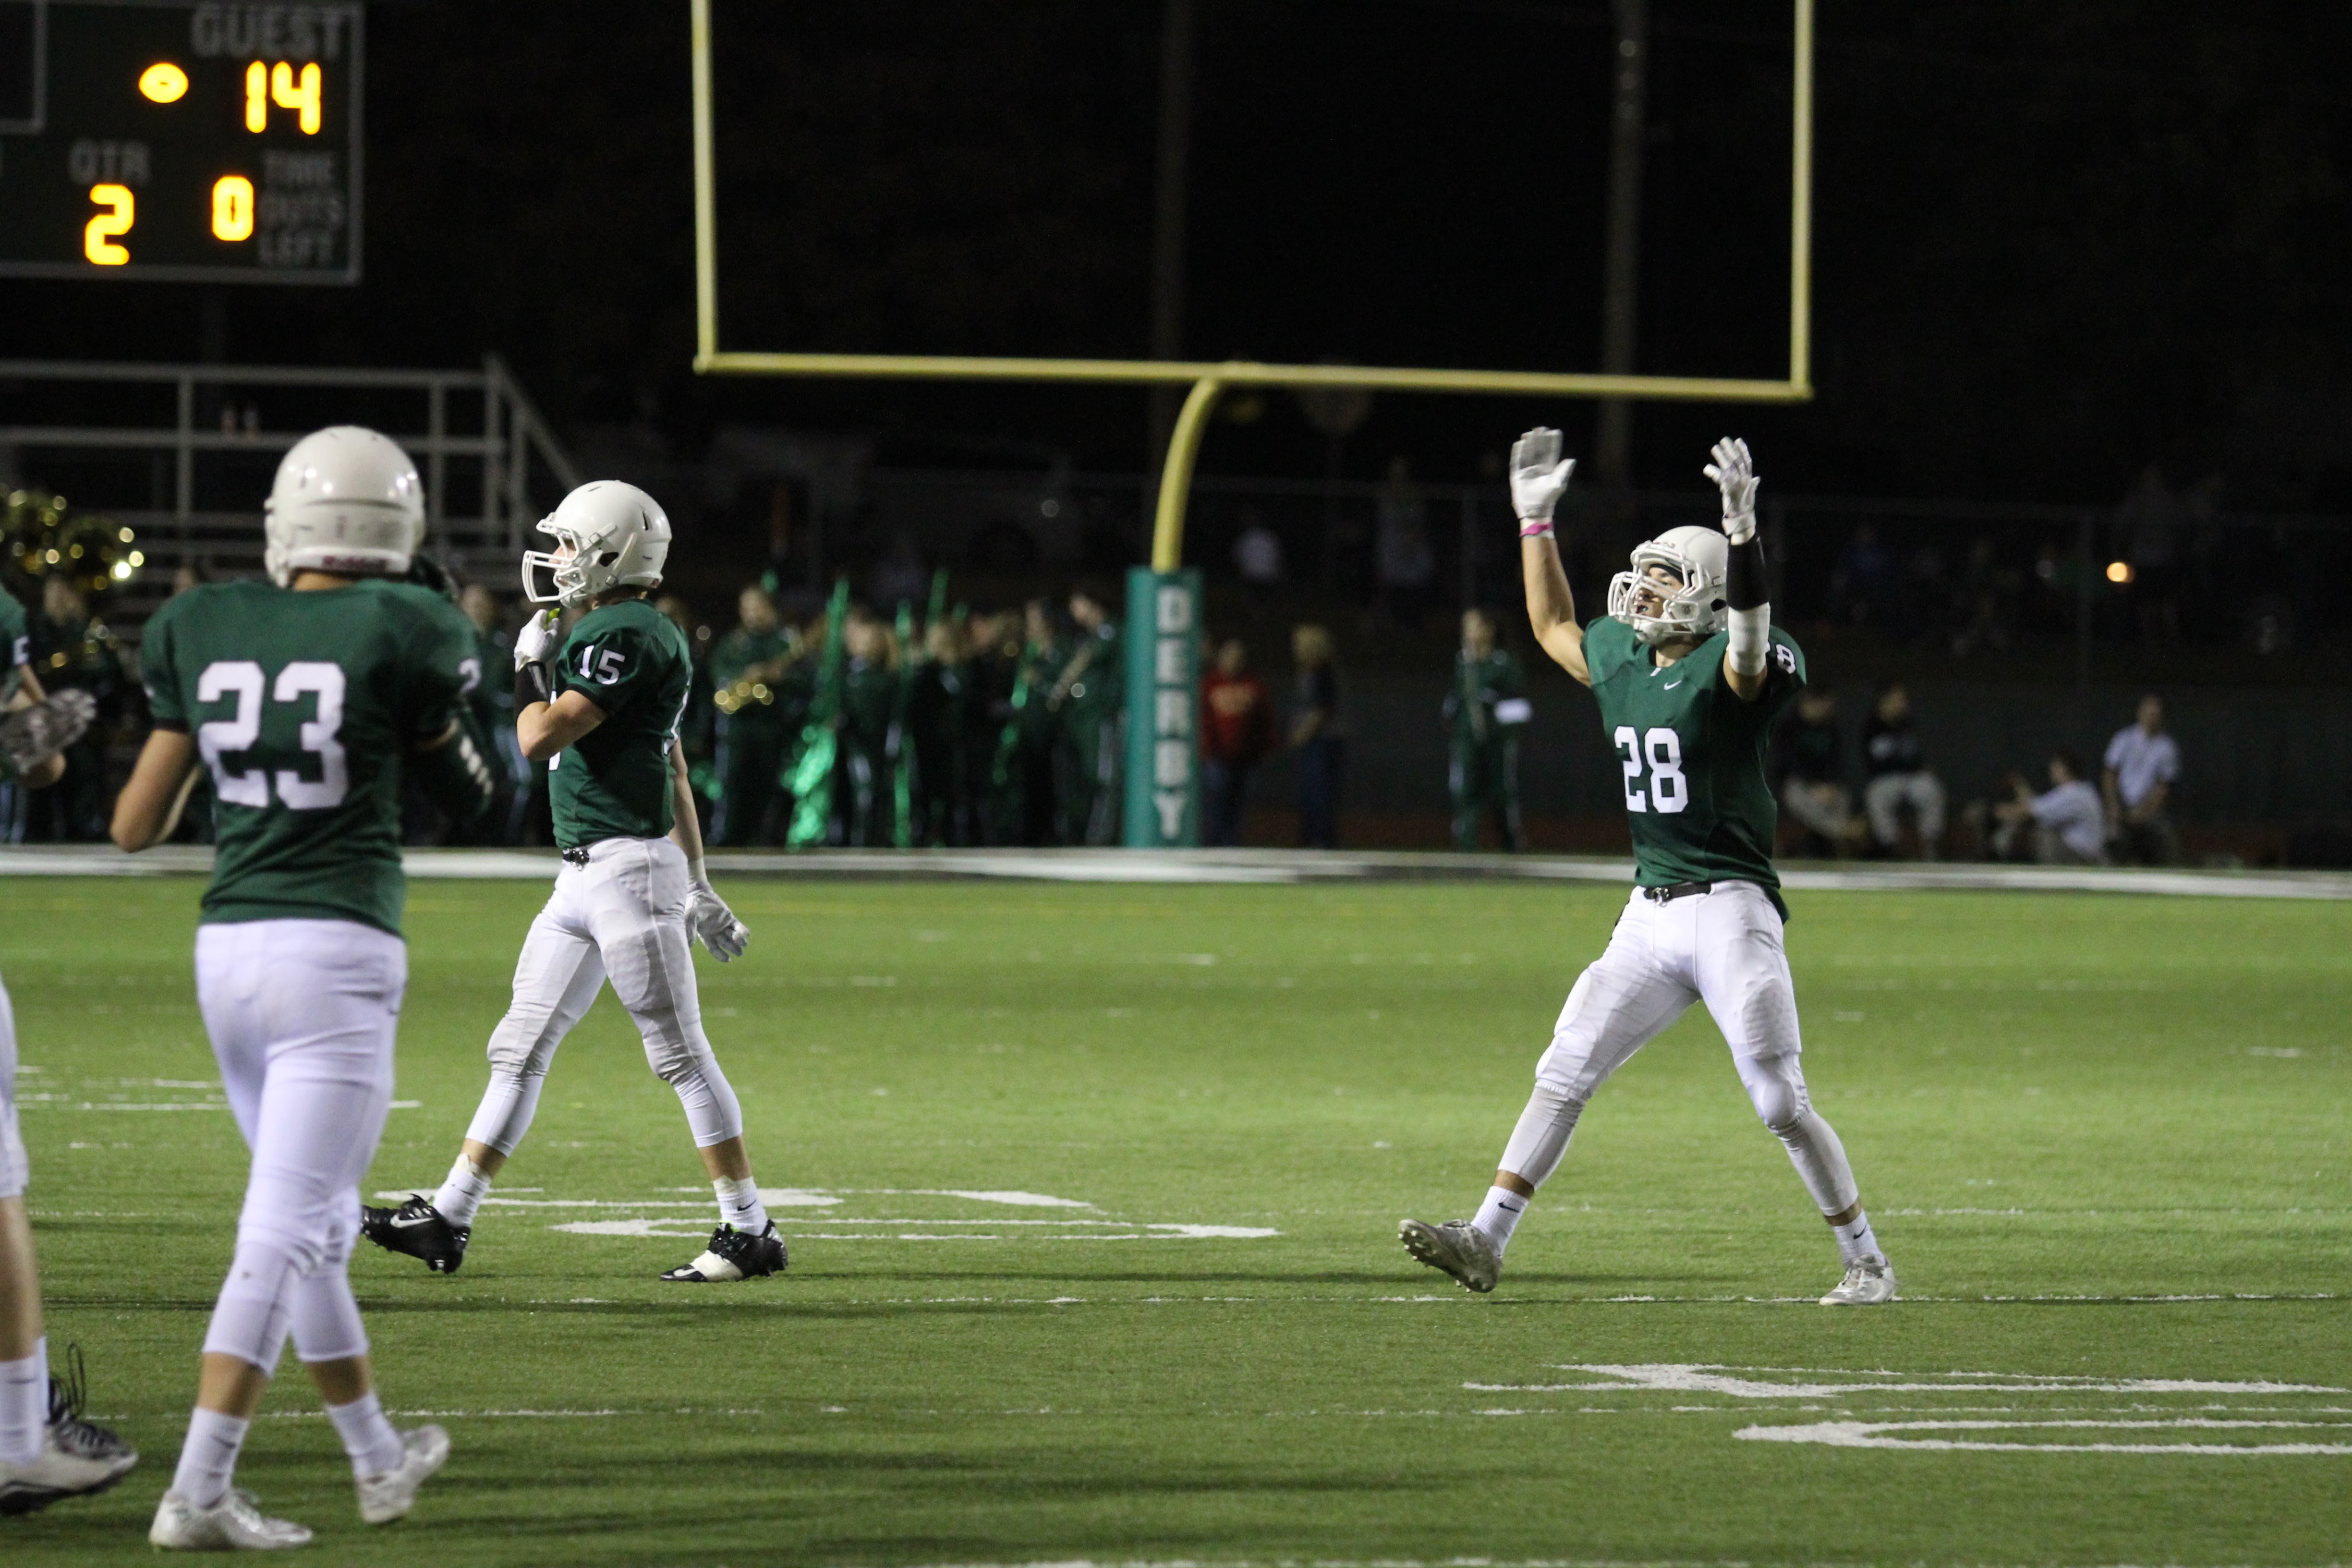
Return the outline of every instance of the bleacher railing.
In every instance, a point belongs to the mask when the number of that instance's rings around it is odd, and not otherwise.
[[[100,510],[136,529],[149,563],[131,601],[160,596],[184,562],[233,574],[254,570],[259,560],[258,502],[282,454],[311,428],[341,421],[369,424],[399,441],[425,470],[429,538],[441,554],[514,557],[532,522],[580,478],[575,465],[510,370],[494,354],[478,371],[0,360],[0,479],[64,491],[79,510]],[[115,613],[135,624],[144,606],[133,602]]]

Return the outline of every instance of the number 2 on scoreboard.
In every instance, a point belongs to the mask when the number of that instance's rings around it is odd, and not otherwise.
[[[91,201],[105,209],[89,218],[85,227],[85,256],[93,264],[103,266],[122,266],[131,258],[128,248],[113,241],[129,233],[134,225],[135,196],[128,186],[119,184],[96,184],[89,188]]]

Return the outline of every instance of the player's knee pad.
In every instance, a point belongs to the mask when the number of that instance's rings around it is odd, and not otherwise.
[[[302,1247],[282,1236],[267,1231],[241,1230],[226,1280],[221,1289],[203,1346],[204,1352],[234,1355],[268,1373],[274,1372],[289,1332],[292,1293],[306,1267]]]
[[[1539,1079],[1507,1144],[1500,1168],[1522,1178],[1532,1186],[1540,1187],[1562,1162],[1585,1101],[1582,1097],[1563,1091]]]
[[[289,1321],[297,1356],[306,1363],[352,1359],[367,1353],[369,1342],[345,1269],[340,1263],[297,1279],[289,1294]]]
[[[492,1032],[486,1052],[492,1072],[518,1078],[545,1076],[561,1037],[552,1028],[553,1009],[551,1005],[522,1003],[520,999]]]
[[[21,1138],[13,1104],[0,1114],[0,1199],[21,1197],[25,1193],[29,1175],[29,1160]]]
[[[1798,1056],[1794,1052],[1767,1056],[1742,1056],[1737,1058],[1738,1071],[1759,1117],[1774,1132],[1784,1137],[1798,1127],[1811,1106]]]
[[[706,1049],[697,1061],[690,1062],[678,1071],[661,1074],[677,1094],[698,1148],[706,1148],[741,1136],[742,1118],[739,1100],[723,1071]]]
[[[495,1069],[465,1137],[506,1155],[511,1154],[530,1128],[545,1081],[543,1072],[522,1076]]]

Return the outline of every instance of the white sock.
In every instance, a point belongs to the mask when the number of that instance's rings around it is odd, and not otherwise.
[[[47,1341],[37,1341],[32,1355],[21,1360],[0,1363],[0,1464],[29,1465],[38,1459],[43,1451],[48,1414]]]
[[[327,1405],[326,1412],[340,1436],[356,1477],[366,1478],[383,1474],[400,1466],[404,1453],[401,1438],[383,1411],[378,1394],[372,1391],[358,1400],[342,1405]]]
[[[1473,1222],[1474,1227],[1483,1232],[1492,1240],[1498,1251],[1507,1247],[1516,1226],[1531,1200],[1501,1186],[1492,1186]]]
[[[755,1180],[718,1178],[713,1183],[723,1221],[743,1233],[757,1236],[763,1234],[770,1225],[770,1218],[761,1199]]]
[[[1852,1222],[1832,1226],[1843,1261],[1850,1264],[1862,1259],[1885,1259],[1866,1214],[1857,1208]]]
[[[171,1489],[196,1506],[208,1509],[217,1504],[228,1491],[241,1445],[250,1421],[199,1407],[194,1410]]]
[[[491,1187],[491,1177],[469,1157],[460,1153],[435,1197],[434,1205],[451,1225],[470,1227],[480,1204]]]

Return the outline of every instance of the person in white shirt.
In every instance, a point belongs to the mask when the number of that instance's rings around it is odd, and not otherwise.
[[[2166,810],[2179,771],[2179,749],[2165,729],[2163,702],[2151,693],[2140,699],[2135,723],[2117,731],[2105,751],[2101,792],[2110,837],[2124,857],[2150,865],[2167,864],[2178,858],[2178,836]]]
[[[2033,858],[2043,864],[2105,864],[2105,819],[2098,789],[2081,777],[2080,764],[2071,753],[2059,752],[2048,763],[2051,789],[2036,795],[2021,775],[2012,773],[2008,780],[2014,798],[1993,806],[1996,822],[1992,846],[1996,859],[2022,859],[2026,835],[2031,831]]]

